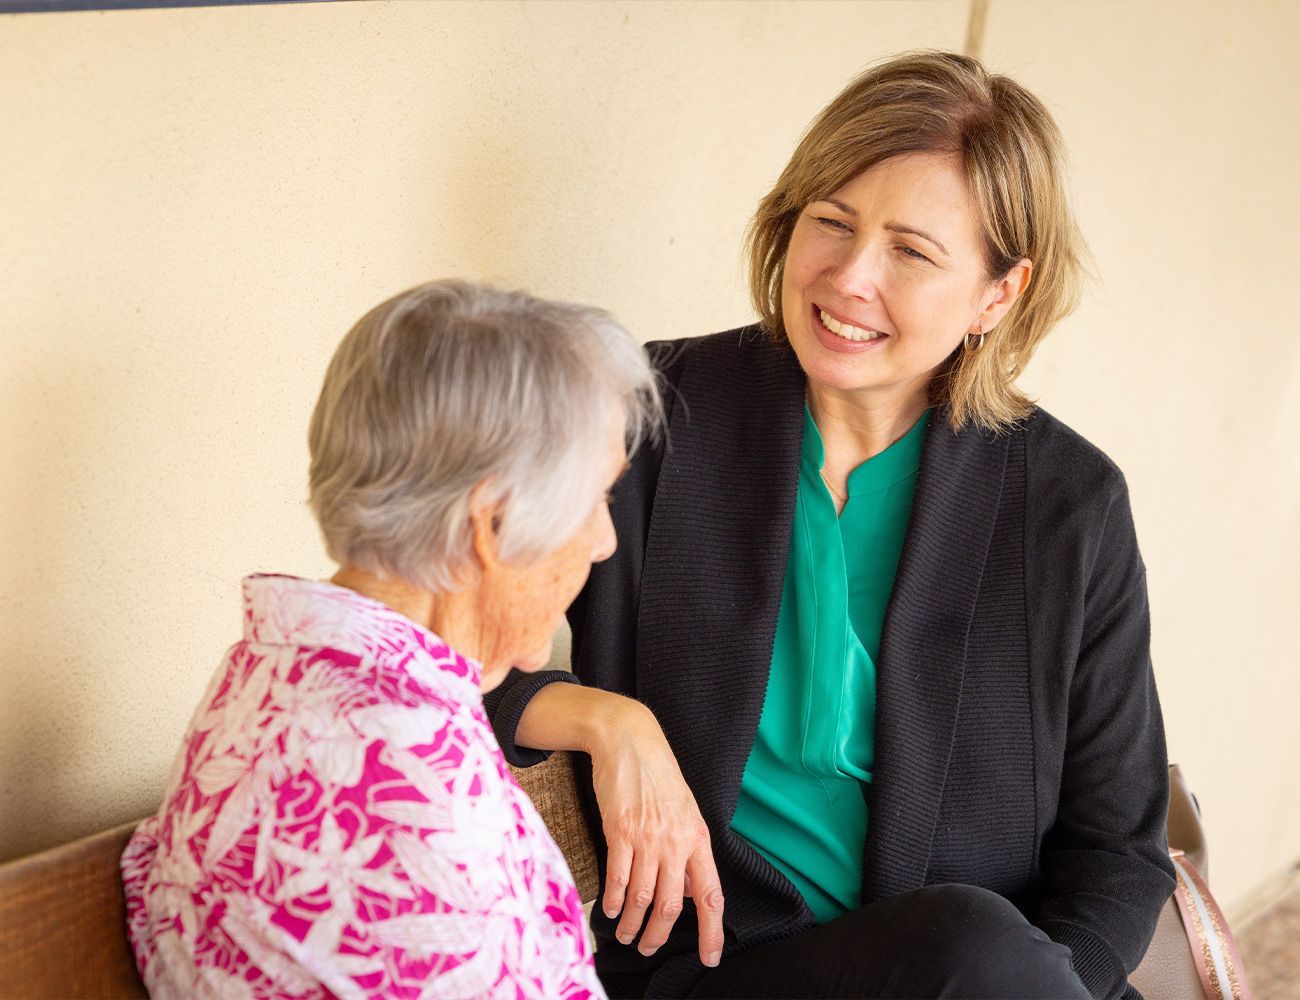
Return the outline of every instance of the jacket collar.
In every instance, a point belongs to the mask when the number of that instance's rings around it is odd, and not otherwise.
[[[661,467],[647,541],[638,625],[638,696],[656,712],[706,820],[715,831],[728,828],[739,793],[740,778],[755,737],[767,683],[795,506],[802,433],[804,378],[792,352],[749,328],[732,334],[701,339],[683,370],[669,423],[668,445]],[[708,720],[709,733],[696,732],[700,719]]]
[[[876,742],[863,878],[863,902],[921,887],[925,878],[952,748],[966,666],[968,637],[1001,496],[1009,437],[971,430],[952,431],[946,409],[935,412],[928,429],[907,533],[883,627],[877,678]]]

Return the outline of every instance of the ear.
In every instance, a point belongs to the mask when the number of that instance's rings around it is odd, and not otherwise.
[[[488,481],[482,481],[474,487],[469,496],[469,514],[472,536],[471,540],[472,550],[480,572],[488,572],[500,566],[498,528],[502,505],[491,498]]]
[[[982,300],[982,307],[977,319],[979,331],[969,331],[989,333],[1002,319],[1030,284],[1033,267],[1032,262],[1026,257],[1018,262],[1002,277],[989,286]]]

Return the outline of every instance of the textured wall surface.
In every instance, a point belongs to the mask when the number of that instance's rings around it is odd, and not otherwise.
[[[1148,577],[1153,619],[1153,649],[1171,759],[1180,763],[1205,812],[1214,889],[1229,908],[1241,908],[1261,881],[1300,859],[1300,743],[1295,738],[1295,706],[1300,700],[1300,667],[1294,625],[1300,593],[1300,307],[1300,203],[1294,178],[1300,147],[1296,94],[1300,89],[1300,4],[1047,4],[993,0],[983,54],[992,67],[1015,75],[1049,102],[1073,151],[1078,208],[1096,260],[1097,279],[1079,313],[1042,350],[1025,379],[1045,406],[1103,447],[1127,474]]]
[[[353,320],[382,297],[427,277],[461,275],[610,307],[641,339],[694,335],[749,320],[738,248],[746,219],[816,110],[868,61],[912,46],[961,47],[970,7],[966,3],[610,4],[331,4],[0,16],[0,426],[0,628],[0,858],[16,856],[150,811],[183,728],[223,648],[238,636],[238,577],[255,570],[328,574],[305,499],[305,426],[329,352]],[[1078,202],[1101,276],[1085,306],[1042,351],[1027,380],[1052,410],[1108,450],[1128,473],[1152,585],[1157,663],[1174,757],[1184,764],[1208,812],[1216,886],[1229,905],[1300,854],[1300,754],[1286,723],[1300,692],[1289,617],[1300,592],[1300,454],[1286,434],[1300,422],[1300,360],[1294,268],[1300,215],[1287,167],[1300,151],[1287,95],[1296,92],[1300,5],[1024,4],[992,0],[982,53],[1038,91],[1057,112],[1075,156]]]

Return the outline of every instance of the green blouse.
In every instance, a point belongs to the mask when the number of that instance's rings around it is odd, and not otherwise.
[[[867,826],[866,784],[872,780],[877,662],[883,623],[908,523],[929,409],[903,438],[853,470],[848,479],[848,498],[840,516],[820,474],[824,453],[821,435],[806,407],[794,522],[765,702],[753,748],[747,762],[732,827],[783,872],[801,892],[820,924],[860,906],[863,849]]]

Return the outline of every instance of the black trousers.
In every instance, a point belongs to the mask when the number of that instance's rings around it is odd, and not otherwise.
[[[801,998],[1031,998],[1035,1000],[1072,1000],[1091,996],[1072,969],[1070,951],[1027,922],[1024,916],[1006,899],[990,891],[966,885],[931,886],[874,902],[835,920],[789,938],[726,957],[695,987],[692,997]]]

